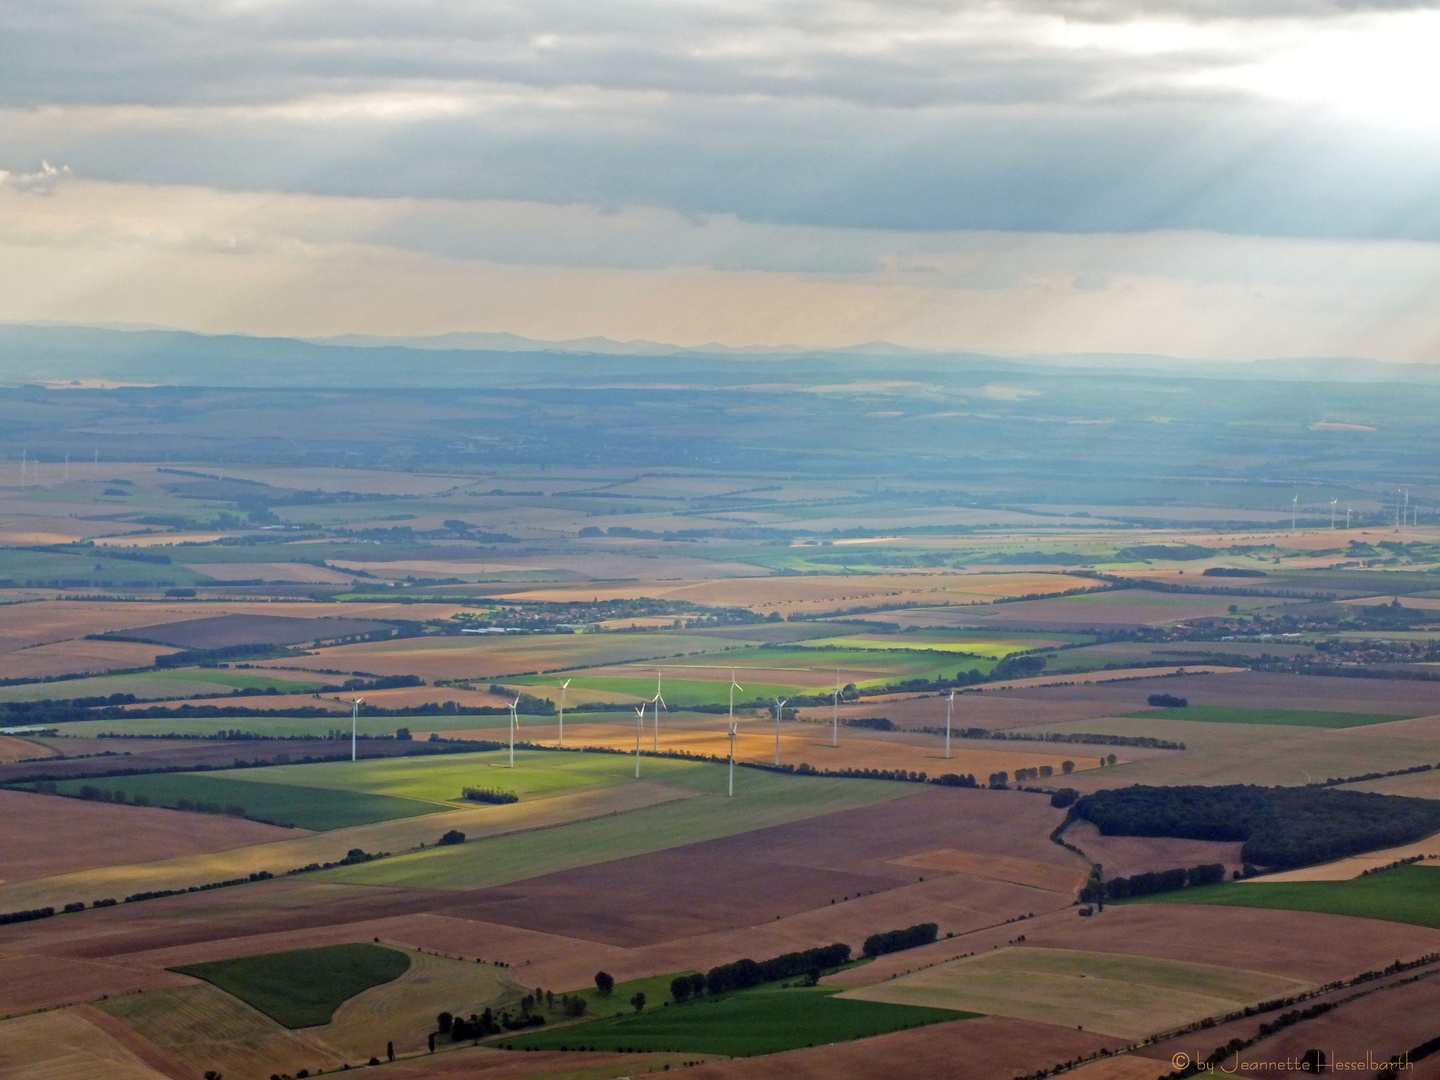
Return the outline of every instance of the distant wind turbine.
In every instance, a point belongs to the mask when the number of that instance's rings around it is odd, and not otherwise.
[[[776,705],[776,733],[775,763],[778,767],[780,763],[780,726],[783,707],[788,699],[778,699]]]
[[[1296,529],[1296,522],[1298,511],[1298,494],[1292,496],[1292,534]]]
[[[643,726],[643,719],[646,706],[647,703],[642,702],[640,706],[636,708],[637,717],[636,740],[635,777],[638,779],[640,775],[640,743]]]
[[[734,703],[734,693],[736,689],[745,689],[736,682],[733,668],[732,670],[732,677],[729,692],[729,719],[733,725],[734,719],[734,715],[733,711]]]
[[[836,672],[836,688],[834,694],[834,699],[832,721],[832,747],[838,747],[838,704],[841,692],[839,671]]]
[[[514,769],[514,752],[515,734],[518,727],[518,703],[521,697],[517,692],[517,697],[510,705],[511,719],[509,735],[509,767]]]
[[[364,701],[364,697],[358,697],[352,700],[352,762],[357,761],[357,742],[358,720],[358,711],[360,706]]]
[[[650,703],[654,705],[653,716],[653,739],[652,750],[658,753],[658,735],[659,713],[662,708],[668,709],[661,692],[662,672],[657,670],[657,693]]]
[[[728,732],[730,744],[729,779],[728,795],[733,798],[733,785],[735,758],[735,745],[738,732],[738,727],[733,718],[729,721],[728,728]]]
[[[1331,503],[1331,519],[1330,526],[1332,530],[1335,529],[1336,521],[1336,515],[1338,502],[1338,498],[1332,498]]]
[[[955,691],[952,687],[950,691],[947,706],[945,757],[948,761],[951,756],[951,723]]]
[[[1351,527],[1351,519],[1352,509],[1347,506],[1346,527],[1347,532]]]
[[[558,744],[560,748],[563,748],[563,726],[566,695],[566,691],[572,680],[568,679],[560,685],[561,695],[561,699],[559,711],[559,731]]]

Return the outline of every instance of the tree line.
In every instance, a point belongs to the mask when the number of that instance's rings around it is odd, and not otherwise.
[[[1192,867],[1142,873],[1128,877],[1118,877],[1103,881],[1094,878],[1082,889],[1079,899],[1084,903],[1122,900],[1222,882],[1225,877],[1225,867],[1220,862]]]

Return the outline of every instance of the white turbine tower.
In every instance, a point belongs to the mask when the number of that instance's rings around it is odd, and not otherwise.
[[[838,704],[841,692],[839,671],[836,672],[836,688],[834,694],[834,701],[832,715],[832,748],[838,747]]]
[[[1347,506],[1346,527],[1347,532],[1351,527],[1351,519],[1352,509]]]
[[[561,699],[559,711],[559,725],[558,746],[563,749],[563,726],[566,695],[566,691],[572,680],[568,679],[560,685],[561,695]]]
[[[948,761],[951,757],[951,723],[955,690],[951,688],[947,705],[945,757]]]
[[[635,751],[635,777],[638,779],[640,775],[640,744],[643,727],[643,720],[645,709],[647,703],[642,702],[642,704],[636,708],[637,720]]]
[[[652,752],[658,752],[658,735],[659,713],[662,708],[668,709],[661,693],[661,685],[662,673],[657,670],[657,693],[650,703],[654,705],[653,716],[653,735]]]
[[[357,761],[357,749],[358,711],[359,707],[364,701],[363,697],[358,697],[352,700],[352,762]]]
[[[518,703],[521,696],[517,693],[516,699],[510,704],[511,720],[509,728],[509,767],[514,769],[514,752],[515,734],[518,727]]]
[[[1404,489],[1404,504],[1403,517],[1402,519],[1407,526],[1409,523],[1408,489]]]
[[[777,767],[780,763],[780,726],[783,707],[788,699],[777,699],[776,708],[776,729],[775,762]]]
[[[1296,522],[1298,511],[1298,494],[1292,496],[1292,534],[1296,528]]]
[[[729,779],[728,795],[733,798],[733,785],[735,758],[735,749],[736,739],[738,732],[738,726],[732,717],[728,725],[728,732],[730,744]]]
[[[734,704],[734,694],[736,689],[745,689],[736,682],[734,674],[734,669],[732,669],[732,677],[729,692],[729,719],[733,726],[734,720],[733,708]]]
[[[1337,508],[1338,504],[1338,498],[1332,498],[1331,503],[1331,519],[1330,526],[1332,530],[1335,529]]]

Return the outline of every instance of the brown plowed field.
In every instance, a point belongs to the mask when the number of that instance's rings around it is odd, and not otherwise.
[[[130,635],[158,644],[184,649],[217,649],[243,645],[291,645],[385,631],[392,627],[382,622],[349,618],[306,618],[252,613],[248,614],[228,614],[149,625],[128,631]]]
[[[1264,971],[1321,984],[1388,965],[1396,959],[1411,959],[1440,949],[1440,931],[1416,926],[1317,913],[1181,904],[1107,906],[1104,912],[1091,918],[1053,919],[1025,928],[1028,946],[1135,954]]]
[[[1082,849],[1089,857],[1103,866],[1107,878],[1130,876],[1137,873],[1216,863],[1224,864],[1229,878],[1230,871],[1241,868],[1242,862],[1240,854],[1243,843],[1238,841],[1232,843],[1163,838],[1104,836],[1090,822],[1078,821],[1067,829],[1064,838]]]
[[[1004,1080],[1117,1046],[1119,1039],[1042,1024],[996,1017],[984,1017],[960,1022],[939,1024],[847,1043],[840,1043],[767,1056],[706,1064],[685,1071],[685,1076],[700,1080],[895,1080],[896,1076],[932,1078],[936,1080]]]
[[[78,960],[38,954],[16,954],[0,957],[0,1015],[14,1015],[40,1009],[87,1002],[108,994],[112,996],[171,986],[188,985],[192,979],[156,968],[100,961]]]
[[[1009,793],[930,788],[903,800],[554,874],[476,892],[463,903],[447,907],[444,913],[559,935],[634,947],[748,925],[770,922],[861,893],[879,892],[918,882],[925,872],[895,862],[904,856],[960,847],[983,859],[986,855],[1024,858],[1071,876],[1071,888],[1082,878],[1076,857],[1046,839],[1062,814],[1039,797]]]
[[[5,852],[0,867],[4,884],[96,867],[111,866],[245,846],[294,836],[294,831],[241,819],[110,804],[0,789],[0,851]]]

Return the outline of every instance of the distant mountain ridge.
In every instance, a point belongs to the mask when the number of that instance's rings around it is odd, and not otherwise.
[[[1340,382],[1440,383],[1440,366],[1342,357],[1286,358],[1245,361],[1196,361],[1156,355],[1066,354],[1005,357],[960,351],[926,351],[879,341],[841,348],[678,346],[648,341],[619,342],[597,337],[545,342],[512,334],[475,332],[396,338],[356,335],[308,339],[203,334],[153,327],[0,324],[0,383],[59,382],[89,379],[182,386],[427,387],[589,382],[627,378],[682,377],[707,384],[762,379],[875,378],[928,380],[983,373],[1041,374],[1059,369],[1133,374],[1138,377]]]

